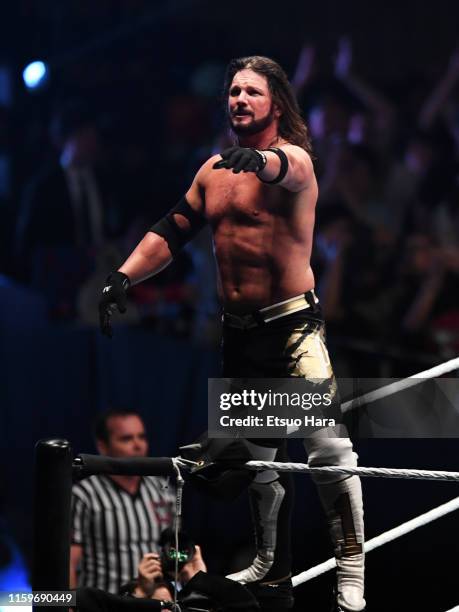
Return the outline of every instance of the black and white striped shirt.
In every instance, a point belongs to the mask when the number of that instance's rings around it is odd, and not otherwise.
[[[108,477],[96,475],[85,479],[72,487],[72,544],[80,544],[83,548],[82,562],[79,577],[79,585],[99,588],[117,594],[121,585],[136,577],[138,563],[146,552],[158,551],[158,541],[161,531],[172,524],[175,502],[175,493],[173,488],[167,488],[165,479],[151,476],[141,477],[137,494],[131,495]]]

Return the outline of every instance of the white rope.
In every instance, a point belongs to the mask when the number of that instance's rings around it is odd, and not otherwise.
[[[175,457],[171,459],[175,467],[176,466],[184,468],[191,468],[199,466],[199,462],[188,460],[181,457]]]
[[[354,475],[358,475],[366,477],[377,477],[407,479],[434,480],[449,481],[459,481],[459,472],[445,471],[435,471],[412,469],[386,468],[356,467],[333,466],[311,467],[308,464],[287,462],[286,463],[261,461],[250,461],[244,464],[247,469],[255,471],[270,470],[285,472],[326,473],[338,473]]]
[[[174,597],[174,609],[176,612],[180,612],[180,607],[177,601],[178,591],[178,582],[179,576],[178,563],[179,541],[179,531],[181,528],[182,508],[183,492],[184,480],[181,473],[180,468],[181,463],[180,459],[172,458],[172,462],[176,475],[176,481],[177,485],[176,494],[176,502],[175,509],[176,511],[174,525],[175,552],[174,583],[174,589],[173,593]]]
[[[454,511],[459,509],[459,496],[449,501],[396,527],[385,532],[366,542],[364,546],[365,552],[367,553],[414,530]],[[293,586],[297,586],[310,580],[332,569],[336,566],[336,560],[332,558],[297,575],[292,578]],[[453,610],[459,610],[459,606]]]
[[[387,385],[341,404],[341,409],[343,413],[347,412],[362,404],[367,404],[378,400],[416,385],[427,379],[436,378],[459,368],[459,357],[458,357],[399,381]]]

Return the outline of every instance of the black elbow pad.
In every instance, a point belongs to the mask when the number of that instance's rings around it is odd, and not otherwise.
[[[175,207],[170,210],[168,214],[152,226],[149,230],[159,235],[165,239],[173,256],[190,240],[203,228],[206,223],[205,217],[192,209],[185,197],[182,197]],[[185,229],[180,227],[174,218],[176,214],[183,216],[188,221],[188,227]]]

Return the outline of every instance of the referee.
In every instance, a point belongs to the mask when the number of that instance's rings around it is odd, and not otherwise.
[[[84,587],[95,587],[113,593],[118,593],[121,585],[137,577],[137,567],[144,554],[159,551],[158,543],[161,531],[172,525],[175,499],[175,492],[167,486],[165,479],[151,476],[117,476],[93,475],[74,485],[72,492],[72,537],[70,567],[70,588]],[[99,415],[95,427],[96,446],[100,454],[115,457],[142,457],[148,454],[148,445],[144,423],[135,411],[112,410]]]

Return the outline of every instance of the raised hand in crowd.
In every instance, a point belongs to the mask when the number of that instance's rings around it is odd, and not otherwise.
[[[446,274],[445,258],[442,249],[435,248],[430,238],[424,235],[412,235],[406,241],[408,271],[418,276],[420,281],[416,292],[402,320],[402,327],[405,331],[412,332],[417,330],[428,321],[431,316],[435,303],[444,286]]]
[[[374,123],[374,127],[382,146],[386,146],[386,142],[395,126],[396,112],[394,104],[372,86],[367,83],[361,76],[358,76],[354,68],[354,55],[352,42],[349,36],[344,36],[339,39],[337,53],[334,60],[334,69],[335,77],[362,103],[365,108],[371,115]]]
[[[331,322],[341,319],[344,315],[342,295],[345,269],[345,256],[348,249],[353,244],[352,227],[348,220],[338,218],[333,222],[329,223],[317,236],[317,252],[323,264],[323,268],[318,287],[320,292],[323,311]]]
[[[301,49],[291,83],[296,95],[300,95],[304,88],[310,81],[314,73],[316,62],[316,50],[314,46],[310,44],[304,44]]]
[[[335,76],[340,80],[344,80],[351,76],[351,72],[353,57],[353,52],[351,38],[344,36],[339,39],[337,53],[335,57],[334,68]]]
[[[448,105],[449,99],[459,79],[459,46],[451,54],[446,71],[442,76],[440,80],[432,90],[427,99],[422,106],[419,115],[419,126],[424,129],[430,129],[438,117],[445,111],[448,120]]]

